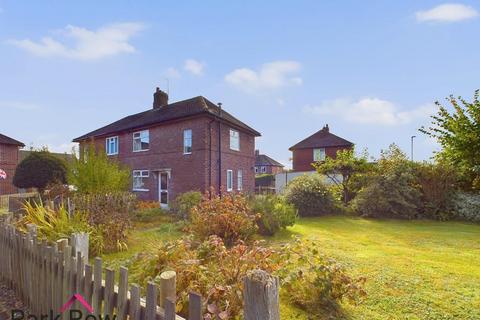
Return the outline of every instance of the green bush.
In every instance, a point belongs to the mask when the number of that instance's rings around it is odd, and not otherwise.
[[[455,218],[457,219],[475,222],[480,222],[480,194],[474,193],[459,192],[455,195],[454,202],[454,210]]]
[[[131,181],[130,176],[130,170],[123,167],[118,163],[109,159],[103,150],[97,151],[92,143],[82,154],[80,158],[77,158],[74,153],[72,161],[69,168],[68,180],[70,184],[74,185],[79,193],[86,193],[90,194],[116,192],[129,190]]]
[[[191,210],[191,222],[189,226],[190,231],[199,239],[203,241],[214,235],[220,237],[227,246],[231,246],[240,240],[245,241],[250,240],[257,230],[257,227],[255,222],[256,218],[251,212],[247,199],[243,194],[225,193],[221,196],[213,193],[204,195],[201,202]]]
[[[313,174],[311,175],[305,175],[297,177],[290,182],[287,187],[285,193],[286,200],[297,208],[299,216],[319,216],[337,213],[339,204],[334,198],[331,192],[324,182],[321,176],[317,174]]]
[[[420,200],[421,194],[417,184],[415,173],[411,162],[407,160],[406,155],[395,145],[391,145],[388,151],[382,152],[382,156],[378,163],[376,170],[372,173],[367,186],[361,189],[351,204],[352,209],[358,214],[365,217],[376,217],[405,218],[412,219],[417,217],[421,205]]]
[[[138,209],[138,208],[133,212],[132,219],[133,221],[147,223],[157,221],[165,217],[167,217],[167,211],[161,208],[154,208]]]
[[[196,206],[202,201],[202,194],[197,191],[191,191],[178,195],[173,202],[172,207],[172,211],[174,214],[182,219],[189,220],[190,218],[191,210]]]
[[[33,151],[17,166],[13,180],[13,184],[19,188],[37,188],[42,193],[49,184],[65,184],[67,181],[67,169],[66,162],[47,151]]]
[[[295,207],[287,202],[284,197],[273,195],[256,195],[252,201],[252,207],[253,213],[257,214],[257,225],[260,234],[272,236],[281,229],[294,225],[297,217],[297,211]]]
[[[421,193],[421,202],[420,213],[421,217],[439,220],[448,220],[453,218],[453,206],[456,189],[456,184],[458,180],[457,170],[451,166],[440,163],[415,163],[415,174]]]
[[[257,175],[255,178],[255,186],[261,186],[270,187],[274,187],[275,183],[275,175],[271,174],[260,174],[262,175]]]

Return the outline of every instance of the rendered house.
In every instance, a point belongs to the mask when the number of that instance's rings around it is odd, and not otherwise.
[[[311,171],[315,169],[310,165],[314,162],[323,160],[327,157],[335,158],[337,151],[347,149],[353,148],[354,144],[347,140],[337,136],[331,133],[327,124],[319,131],[301,141],[288,149],[292,151],[293,157],[293,162],[292,167],[293,171]]]
[[[17,193],[18,189],[12,184],[13,178],[17,165],[19,161],[19,149],[25,145],[21,142],[1,134],[0,135],[0,195],[11,194]]]
[[[195,190],[203,192],[213,188],[218,192],[224,190],[228,192],[239,191],[254,192],[255,138],[261,134],[207,99],[201,96],[168,104],[168,94],[157,88],[154,97],[153,107],[149,110],[129,116],[72,140],[80,143],[81,151],[89,142],[94,142],[97,148],[103,148],[111,159],[120,161],[131,168],[133,177],[132,190],[140,199],[160,201],[161,205],[165,207],[178,195],[185,192]]]
[[[275,160],[264,154],[260,154],[259,150],[255,150],[255,174],[275,174],[283,172],[284,168],[284,166],[280,163]]]

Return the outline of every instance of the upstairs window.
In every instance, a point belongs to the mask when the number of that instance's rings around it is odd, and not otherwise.
[[[148,179],[149,175],[149,171],[147,170],[134,170],[133,173],[133,191],[148,191],[148,188],[146,188],[146,179]]]
[[[118,144],[119,139],[118,136],[114,136],[116,137],[112,137],[106,138],[106,151],[107,155],[114,155],[118,154],[119,147]]]
[[[144,130],[142,131],[133,133],[133,150],[134,152],[143,151],[149,150],[149,130]]]
[[[265,166],[262,166],[261,169],[261,173],[266,173],[266,171],[267,171]]]
[[[183,153],[186,154],[191,154],[192,152],[192,130],[190,129],[186,129],[183,133],[183,137],[184,141],[183,146]]]
[[[240,145],[239,132],[235,130],[231,129],[230,130],[230,149],[232,150],[239,151],[240,149]]]
[[[227,170],[227,191],[230,192],[233,190],[233,171],[231,170]]]
[[[254,171],[255,169],[255,173],[258,173],[259,169],[256,165]]]
[[[318,148],[313,150],[313,159],[315,162],[320,161],[324,161],[325,159],[326,154],[325,153],[325,148]]]

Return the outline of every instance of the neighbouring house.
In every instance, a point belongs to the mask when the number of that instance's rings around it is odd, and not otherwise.
[[[275,160],[264,154],[260,154],[259,150],[255,150],[255,174],[275,174],[283,172],[284,168],[282,164]]]
[[[291,180],[299,176],[307,174],[313,174],[316,172],[312,164],[315,162],[324,160],[328,157],[335,158],[338,150],[352,149],[355,144],[345,139],[337,136],[330,132],[328,124],[319,131],[301,141],[288,149],[292,151],[292,156],[293,162],[291,171],[278,174],[275,175],[275,189],[277,193],[282,192]],[[332,183],[332,181],[326,177],[324,177],[326,183]]]
[[[19,149],[25,146],[23,143],[7,136],[0,134],[0,195],[13,194],[18,192],[18,190],[13,184],[13,178],[17,165],[19,161]]]
[[[323,161],[327,157],[335,158],[338,150],[351,149],[354,145],[353,143],[330,132],[328,124],[320,130],[289,148],[292,153],[293,162],[292,167],[293,171],[313,171],[312,163],[319,161]]]
[[[167,207],[176,196],[187,191],[196,190],[203,192],[213,188],[218,192],[224,190],[228,192],[239,191],[254,192],[255,138],[261,134],[229,113],[202,96],[172,103],[168,103],[168,94],[157,88],[154,94],[153,107],[149,110],[129,116],[81,136],[72,141],[80,143],[80,153],[92,141],[97,148],[103,148],[109,157],[126,165],[132,170],[132,191],[136,193],[140,199],[159,201],[163,207]]]

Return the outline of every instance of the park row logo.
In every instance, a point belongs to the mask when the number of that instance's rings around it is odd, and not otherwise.
[[[62,315],[65,311],[69,310],[68,315],[70,316],[67,318],[63,317],[64,319],[73,320],[116,320],[116,314],[111,317],[108,315],[100,315],[102,314],[95,315],[92,306],[79,294],[74,294],[60,309],[60,313],[56,313],[56,315],[52,309],[48,314],[43,314],[39,315],[29,314],[27,316],[23,310],[13,309],[11,312],[11,320],[61,320]],[[88,313],[85,317],[82,310],[74,309],[70,309],[77,300],[80,303]]]

